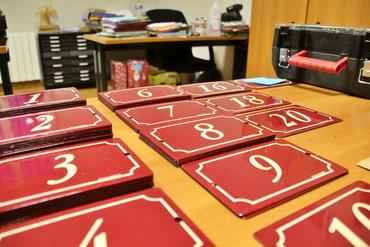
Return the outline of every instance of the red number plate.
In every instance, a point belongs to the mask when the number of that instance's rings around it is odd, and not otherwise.
[[[117,110],[116,113],[117,115],[137,132],[142,128],[148,127],[149,128],[153,128],[159,125],[163,125],[172,124],[176,122],[189,120],[202,118],[214,116],[219,114],[219,110],[196,101],[192,101],[181,101],[137,107],[133,108]]]
[[[262,242],[264,246],[359,246],[370,246],[370,185],[362,181],[358,181],[350,185],[315,203],[275,223],[256,233],[255,237]]]
[[[178,86],[178,89],[185,92],[189,94],[194,98],[198,98],[225,94],[242,92],[249,91],[244,87],[225,81],[218,81],[214,82],[200,83]]]
[[[0,96],[0,117],[5,117],[35,112],[42,111],[49,109],[55,109],[59,108],[77,106],[86,104],[86,99],[82,96],[79,93],[76,88],[62,88],[58,89],[47,90],[33,93],[18,94],[16,95]]]
[[[145,246],[214,246],[207,238],[165,194],[159,189],[150,189],[123,196],[114,198],[75,208],[32,220],[4,227],[0,231],[0,236],[1,246],[41,246],[47,243],[53,246]]]
[[[250,121],[252,123],[261,125],[265,129],[272,131],[279,137],[283,137],[288,136],[328,125],[342,121],[338,118],[309,109],[301,106],[294,105],[282,108],[274,109],[267,110],[262,112],[247,114],[247,115],[240,116],[241,119]]]
[[[0,174],[9,174],[0,180],[0,186],[2,191],[0,195],[0,215],[16,209],[24,208],[36,204],[48,203],[48,208],[50,208],[51,201],[64,197],[63,204],[69,206],[66,197],[74,196],[77,194],[89,192],[88,196],[83,196],[79,199],[79,203],[97,199],[111,195],[114,190],[119,191],[119,194],[152,186],[152,173],[136,155],[119,139],[109,139],[58,148],[0,159]],[[70,203],[73,205],[76,200],[72,197]],[[17,212],[14,216],[20,217],[25,215],[20,215]],[[105,187],[107,191],[101,191]],[[40,212],[40,207],[36,210]]]
[[[163,102],[173,101],[186,99],[190,99],[192,97],[190,95],[180,91],[175,87],[167,85],[160,85],[158,86],[154,86],[134,88],[99,93],[98,96],[100,100],[109,108],[113,111],[117,109],[125,108]]]
[[[311,153],[284,140],[280,139],[275,141],[235,150],[222,154],[190,163],[184,164],[182,167],[186,172],[202,185],[240,217],[246,217],[281,203],[291,198],[301,194],[331,180],[347,173],[346,169],[327,160]]]
[[[50,146],[80,140],[85,140],[100,137],[110,137],[112,134],[111,129],[111,125],[96,109],[91,106],[84,106],[44,112],[5,118],[0,119],[0,148],[1,146],[0,156],[27,150],[33,150],[42,147]],[[24,145],[27,141],[30,145]]]
[[[290,104],[289,102],[280,99],[264,94],[257,92],[247,92],[249,93],[236,94],[217,97],[212,98],[200,99],[199,101],[231,114],[238,114],[258,110]]]
[[[140,133],[140,137],[155,147],[171,161],[176,165],[211,155],[242,146],[273,139],[275,137],[272,133],[252,124],[248,124],[238,118],[231,116],[215,116],[217,117],[207,118],[164,126],[157,127],[153,129],[143,129]]]
[[[248,83],[247,79],[241,79],[237,80],[232,80],[230,81],[238,85],[251,89],[263,89],[267,88],[276,87],[287,85],[293,84],[292,83],[292,82],[287,80],[283,82],[277,84],[269,85],[265,85],[249,82]]]

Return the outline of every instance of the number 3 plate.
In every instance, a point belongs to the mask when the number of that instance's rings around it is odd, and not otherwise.
[[[265,246],[328,246],[370,246],[370,184],[360,181],[354,183],[307,207],[282,219],[275,223],[255,233],[255,237]]]
[[[6,214],[11,216],[13,209],[20,211],[14,213],[12,220],[16,217],[27,216],[24,209],[37,204],[37,211],[41,214],[43,204],[47,204],[49,209],[75,205],[77,201],[81,203],[99,199],[103,194],[112,196],[112,192],[116,188],[119,194],[152,186],[152,173],[138,157],[119,139],[107,139],[75,145],[67,146],[0,159],[0,174],[7,174],[5,179],[0,179],[0,221],[5,220],[1,217]],[[63,203],[57,201],[63,197]],[[32,214],[29,209],[27,214]],[[81,196],[76,200],[77,195]],[[24,212],[22,216],[19,212]]]
[[[307,131],[313,129],[336,123],[342,121],[341,119],[300,106],[296,105],[281,108],[268,110],[256,113],[253,113],[239,116],[241,119],[249,121],[275,133],[277,137],[283,137],[288,136]]]
[[[181,167],[198,182],[202,185],[240,217],[247,217],[263,210],[279,204],[302,193],[312,189],[317,186],[330,181],[337,177],[347,173],[346,169],[307,151],[284,140],[281,139],[274,141],[235,150],[222,154],[190,163],[185,164]]]
[[[248,124],[238,118],[231,116],[218,116],[214,117],[174,124],[147,129],[143,129],[140,133],[140,137],[160,151],[167,158],[176,165],[180,164],[235,148],[273,139],[274,135],[272,133],[252,124]]]

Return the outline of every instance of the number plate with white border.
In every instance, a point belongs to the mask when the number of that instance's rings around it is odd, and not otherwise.
[[[191,95],[192,98],[199,98],[225,94],[244,92],[249,90],[242,86],[236,85],[230,82],[226,81],[217,81],[215,82],[198,83],[179,86],[178,85],[178,89]]]
[[[290,104],[290,102],[285,101],[269,95],[264,94],[257,92],[246,92],[248,93],[235,94],[209,98],[201,99],[197,100],[208,105],[212,106],[225,112],[231,114],[237,114],[270,108]]]
[[[0,174],[9,174],[5,178],[0,180],[1,193],[0,194],[0,216],[13,210],[24,208],[36,204],[48,202],[48,207],[51,207],[51,202],[59,198],[64,197],[64,204],[68,206],[66,197],[72,196],[90,191],[89,198],[86,196],[81,197],[80,202],[90,200],[96,200],[104,194],[110,196],[113,186],[120,189],[119,194],[132,190],[138,190],[131,184],[136,181],[138,189],[152,186],[152,173],[145,165],[121,140],[117,139],[108,139],[72,145],[14,156],[0,159]],[[108,190],[106,192],[102,191],[105,186]],[[71,204],[76,200],[71,197]],[[98,189],[94,195],[91,192]],[[41,211],[40,208],[36,211]]]
[[[182,169],[186,172],[240,217],[248,217],[274,206],[332,180],[347,173],[347,169],[284,140],[277,140],[235,150],[182,165]]]
[[[91,246],[194,246],[214,246],[207,238],[191,221],[170,199],[161,189],[148,189],[131,194],[89,204],[20,223],[7,226],[0,229],[0,244],[5,247],[12,246],[43,246],[46,242],[55,247],[76,246],[84,247]]]
[[[110,122],[92,106],[84,106],[51,111],[42,112],[4,118],[0,119],[0,147],[2,147],[1,156],[26,150],[33,150],[41,147],[67,143],[73,140],[75,141],[79,139],[84,140],[87,138],[91,139],[104,136],[109,137],[112,135]],[[25,146],[24,142],[29,142],[31,145]]]
[[[272,133],[252,124],[246,122],[233,116],[218,116],[214,117],[168,125],[147,129],[142,129],[139,136],[155,148],[173,163],[177,165],[197,159],[243,146],[245,146],[264,141],[273,139],[274,135]]]
[[[9,95],[0,97],[0,117],[4,117],[17,115],[40,111],[48,109],[55,109],[65,107],[70,107],[82,105],[86,105],[86,98],[80,95],[80,94],[76,88],[70,87],[72,88],[65,88],[46,90],[37,92],[20,94]]]
[[[133,88],[98,93],[99,100],[103,103],[114,112],[117,109],[125,108],[164,102],[180,100],[189,99],[192,97],[188,94],[179,90],[175,87],[167,85],[159,85],[157,86],[153,86]]]
[[[187,100],[183,100],[185,101],[180,101],[136,107],[125,109],[120,109],[116,111],[116,114],[131,127],[136,131],[139,132],[141,128],[152,128],[156,127],[160,125],[165,125],[172,124],[176,122],[196,119],[208,117],[215,116],[220,114],[220,110],[215,109],[215,108],[199,102],[195,101]]]
[[[316,111],[311,109],[296,105],[291,106],[283,107],[275,109],[271,109],[255,113],[247,113],[246,115],[242,115],[238,116],[242,119],[261,126],[263,128],[271,131],[275,133],[277,137],[284,137],[307,131],[325,126],[336,123],[342,121],[342,120],[332,116],[322,113]]]
[[[255,233],[255,237],[265,246],[300,246],[304,247],[319,246],[370,246],[370,186],[367,182],[357,181],[330,195],[290,215]]]

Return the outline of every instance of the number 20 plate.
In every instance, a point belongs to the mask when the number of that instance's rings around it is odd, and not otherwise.
[[[334,246],[370,246],[370,185],[362,181],[358,181],[350,185],[311,205],[255,233],[255,237],[265,246],[300,246],[304,247],[319,246],[327,247]]]
[[[247,123],[233,116],[218,116],[214,117],[163,126],[157,127],[153,129],[143,129],[140,133],[140,137],[155,148],[167,158],[176,165],[232,149],[243,146],[250,145],[255,143],[273,139],[274,135],[272,133],[252,124]]]
[[[67,146],[0,159],[0,174],[6,175],[0,181],[1,192],[0,195],[0,215],[11,215],[13,210],[25,208],[33,205],[38,204],[37,212],[42,211],[42,205],[47,204],[49,208],[63,206],[58,204],[57,199],[63,198],[63,205],[72,206],[76,202],[80,203],[112,195],[113,189],[119,189],[119,194],[132,190],[136,190],[152,186],[152,173],[134,153],[119,139],[106,139],[104,140]],[[81,194],[78,200],[71,198],[77,194]],[[20,217],[19,213],[15,213],[13,216]]]
[[[299,195],[320,185],[347,173],[346,169],[307,151],[284,140],[281,139],[249,147],[242,148],[183,165],[182,168],[197,181],[201,184],[240,217],[247,217],[261,211],[281,203],[291,198]]]
[[[159,85],[157,86],[141,87],[112,91],[99,93],[98,96],[100,101],[113,111],[117,109],[126,108],[136,106],[146,105],[151,104],[163,102],[173,101],[186,99],[190,99],[192,97],[188,94],[180,91],[175,87],[167,85]]]
[[[342,121],[341,119],[300,106],[296,105],[281,108],[268,110],[256,113],[253,113],[239,116],[241,119],[249,121],[275,133],[277,137],[282,137],[289,136],[294,134],[304,132],[313,129],[336,123]]]
[[[168,197],[159,189],[147,189],[139,192],[102,201],[59,212],[54,214],[21,223],[10,225],[0,230],[0,243],[1,247],[22,246],[53,246],[57,247],[74,246],[86,247],[91,246],[97,247],[136,246],[214,246],[207,238]]]

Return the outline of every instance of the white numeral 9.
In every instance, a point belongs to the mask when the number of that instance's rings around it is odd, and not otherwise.
[[[138,96],[143,97],[151,97],[152,95],[152,93],[148,91],[144,91],[149,89],[142,89],[137,92]]]
[[[292,110],[289,110],[285,112],[288,116],[299,122],[302,122],[307,123],[312,121],[312,119],[303,113]],[[292,121],[288,121],[285,116],[278,114],[273,113],[275,114],[270,114],[269,117],[277,117],[283,120],[284,124],[288,127],[290,127],[298,125],[296,122]]]
[[[208,140],[218,140],[223,138],[224,136],[223,132],[222,132],[213,128],[215,127],[211,124],[205,123],[200,123],[196,125],[195,124],[194,128],[199,131],[201,132],[201,137]],[[216,136],[211,136],[207,133],[212,133]],[[206,127],[201,127],[204,126]]]
[[[269,170],[271,170],[271,168],[275,170],[276,174],[272,181],[274,183],[278,182],[280,179],[282,175],[282,171],[279,165],[273,160],[267,157],[260,155],[252,155],[251,157],[250,155],[249,161],[255,168],[266,171]],[[269,164],[271,166],[263,166],[257,159],[263,160]]]
[[[55,160],[64,159],[65,159],[62,163],[55,165],[54,168],[57,169],[63,168],[66,169],[67,172],[65,176],[59,179],[53,180],[48,180],[47,183],[49,185],[56,185],[64,182],[69,180],[70,179],[76,174],[77,170],[77,166],[71,163],[74,159],[74,155],[72,154],[63,154],[65,155],[60,155],[55,158]]]
[[[369,245],[357,235],[350,229],[340,220],[334,216],[328,229],[330,233],[334,233],[336,231],[339,233],[348,241],[354,246],[359,247],[366,247]],[[356,219],[364,226],[370,231],[370,221],[358,208],[362,208],[368,211],[370,211],[370,205],[365,203],[359,202],[352,204],[352,211]]]

